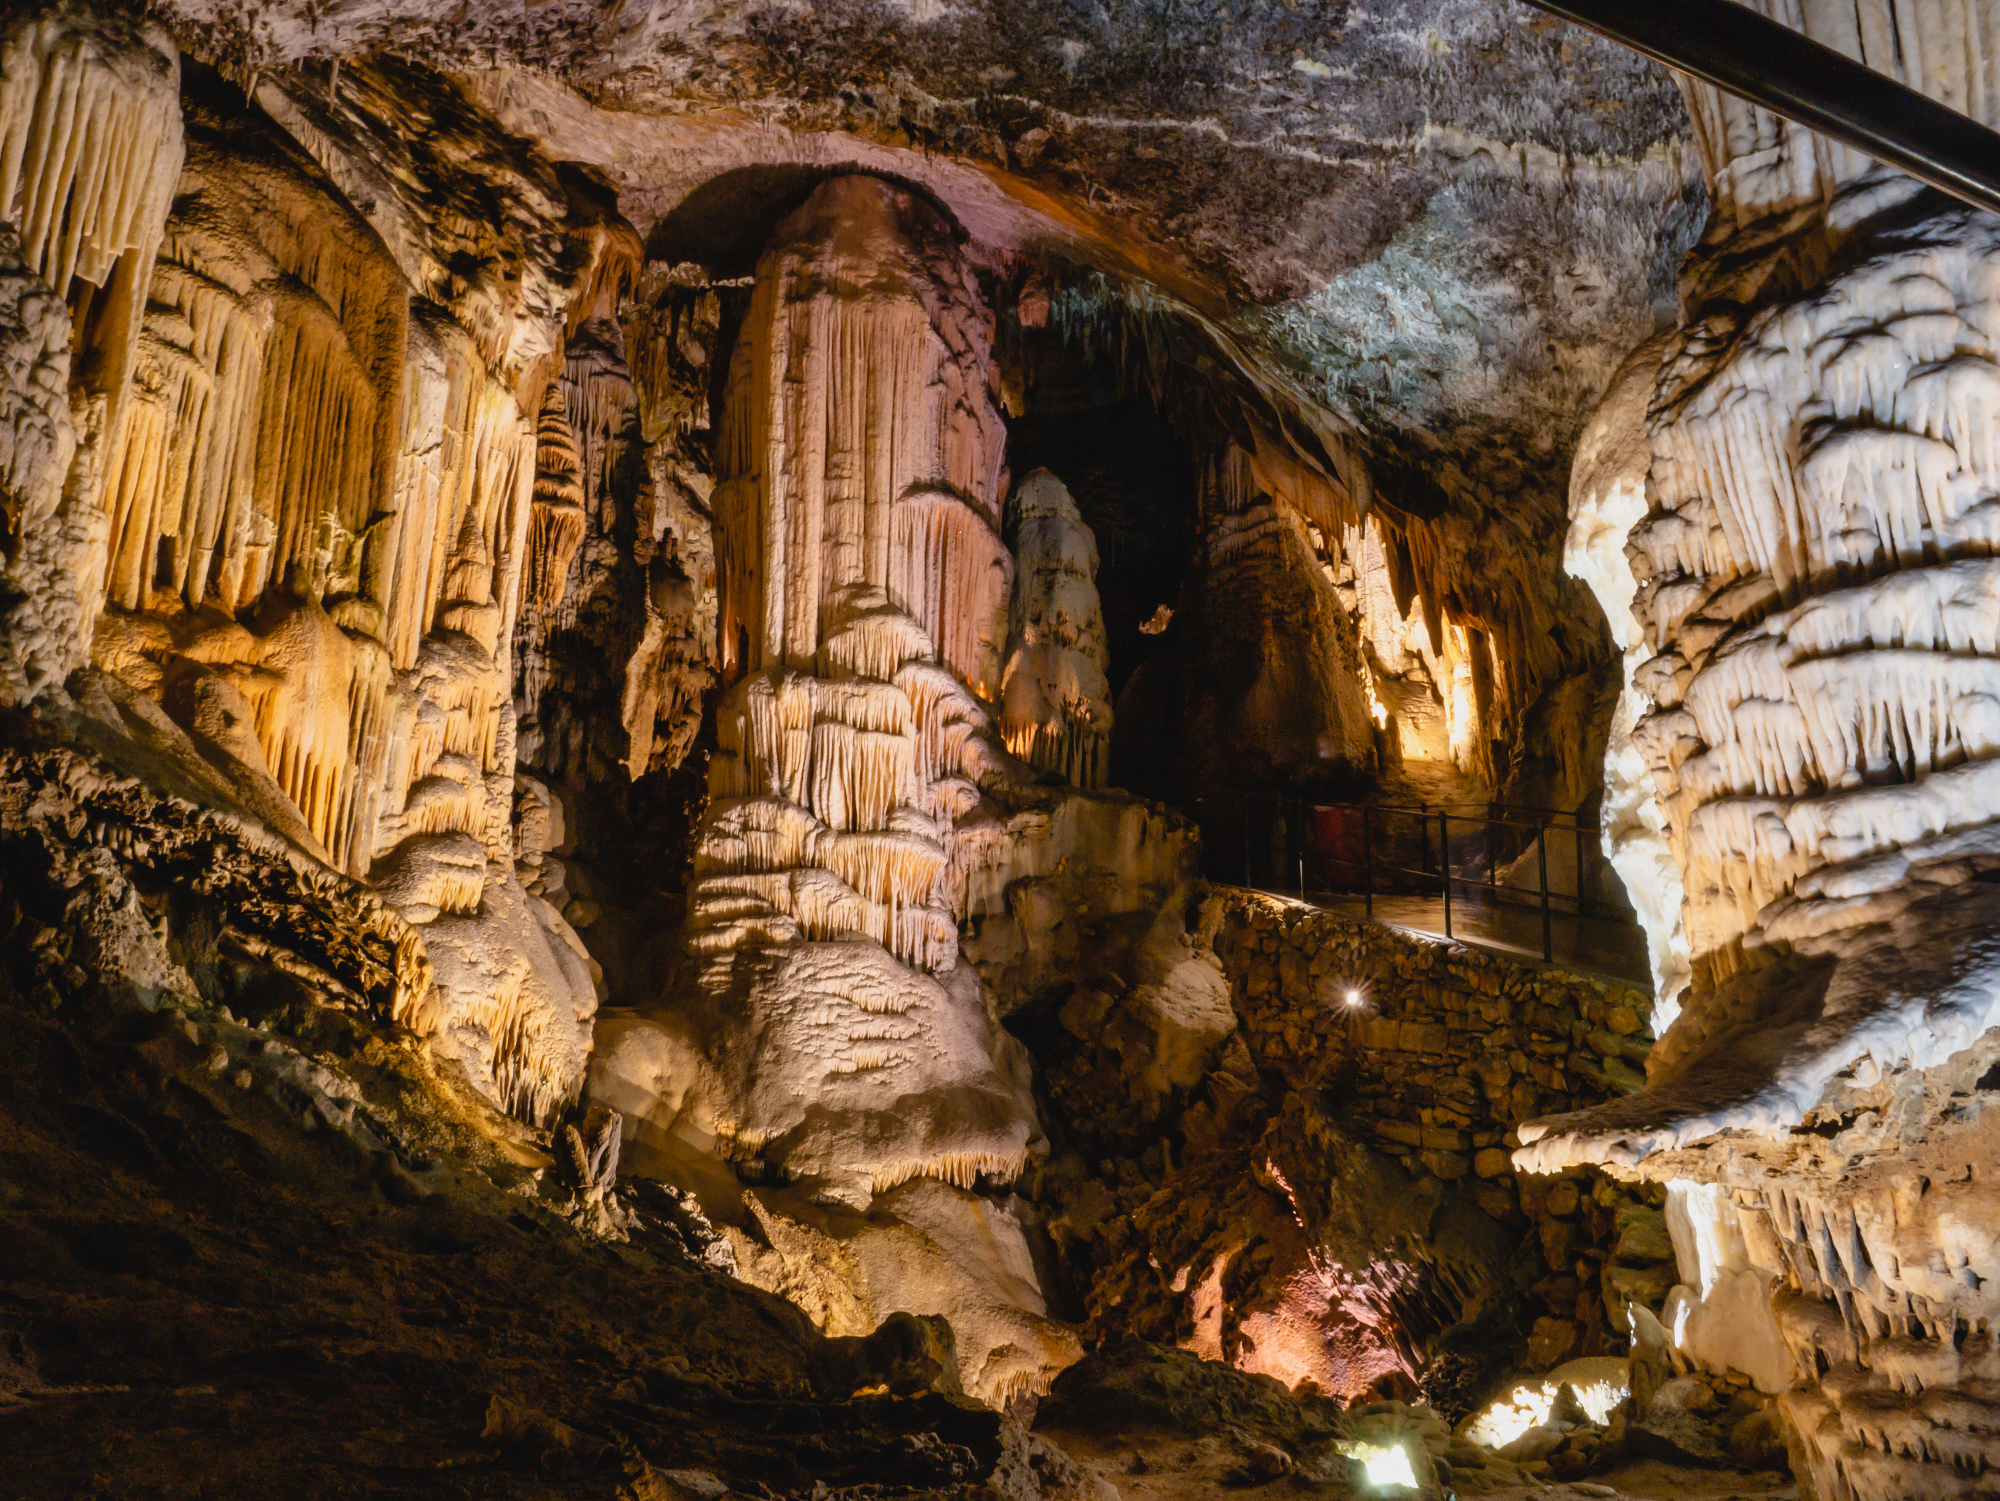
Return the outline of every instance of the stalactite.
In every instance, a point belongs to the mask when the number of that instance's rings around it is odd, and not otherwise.
[[[838,178],[799,213],[794,246],[772,275],[759,278],[748,323],[733,355],[717,454],[716,520],[723,589],[719,638],[726,671],[806,663],[818,652],[820,627],[840,590],[864,582],[883,588],[937,646],[946,665],[983,694],[995,692],[1011,562],[994,529],[1005,439],[986,389],[990,320],[953,269],[934,270],[893,223],[896,214],[922,214],[871,178]],[[749,647],[738,665],[739,630]]]
[[[114,538],[107,584],[108,600],[126,609],[141,608],[152,585],[171,588],[194,610],[211,590],[232,610],[254,600],[269,569],[268,555],[250,555],[260,538],[254,520],[252,473],[262,358],[270,321],[268,301],[254,294],[246,297],[194,266],[179,238],[171,234],[155,269],[153,301],[141,343],[134,400],[121,458],[107,496]],[[171,548],[164,577],[153,576],[161,545]]]
[[[1824,6],[1798,0],[1747,0],[1753,8],[1987,125],[2000,125],[2000,88],[1996,88],[1992,61],[2000,52],[2000,23],[1982,6],[1955,0],[1867,0],[1861,4]],[[1684,75],[1680,80],[1687,99],[1697,145],[1717,198],[1720,220],[1740,223],[1803,206],[1820,207],[1862,184],[1885,176],[1864,154]],[[1904,196],[1912,184],[1892,180],[1893,190]]]
[[[277,299],[272,334],[264,359],[264,385],[254,483],[258,495],[273,508],[277,532],[270,577],[298,591],[304,583],[294,573],[305,560],[313,526],[321,515],[332,514],[352,531],[365,524],[370,506],[371,457],[367,445],[353,442],[354,434],[374,431],[377,399],[339,324],[317,299]]]
[[[1859,845],[1801,840],[1785,799],[1823,808],[1889,806],[1869,784],[1888,780],[1933,803],[1952,782],[1920,791],[1956,764],[2000,752],[1995,676],[1989,555],[1999,535],[1987,497],[2000,482],[1985,418],[2000,380],[1979,324],[1993,233],[1980,221],[1952,213],[1941,223],[1887,241],[1877,258],[1803,300],[1759,315],[1720,366],[1668,363],[1654,432],[1656,507],[1631,530],[1639,581],[1633,612],[1660,656],[1634,675],[1661,699],[1654,729],[1641,724],[1676,837],[1690,863],[1689,933],[1720,947],[1755,927],[1759,910],[1820,861],[1855,859],[1896,840],[1895,824],[1868,813]],[[1708,623],[1797,601],[1732,633]],[[1983,822],[1986,813],[1969,806],[1945,823]]]
[[[395,65],[360,69],[331,98],[313,99],[306,78],[253,84],[256,100],[178,55],[161,28],[56,0],[0,21],[0,218],[21,227],[26,270],[64,298],[74,359],[49,389],[71,407],[59,436],[67,488],[19,477],[49,447],[11,407],[1,414],[21,440],[0,455],[13,550],[16,500],[39,523],[7,564],[9,584],[35,573],[35,631],[60,626],[85,644],[101,602],[100,664],[156,694],[271,828],[405,907],[437,963],[421,994],[399,995],[395,1012],[523,1116],[546,1117],[579,1088],[596,992],[573,935],[513,877],[508,807],[515,752],[510,653],[525,588],[560,593],[588,466],[618,464],[617,438],[553,464],[537,518],[537,433],[519,401],[549,387],[566,321],[610,314],[631,283],[640,246],[609,204],[568,200],[554,168],[475,108],[426,115],[449,82]],[[62,682],[81,652],[20,650],[44,681]],[[0,236],[0,300],[13,305],[13,231]]]
[[[932,490],[905,494],[892,513],[887,590],[936,641],[940,658],[961,674],[980,698],[997,699],[1001,684],[999,659],[1012,583],[1013,559],[985,517],[952,494]]]
[[[462,532],[476,470],[475,436],[480,408],[488,393],[489,379],[470,336],[436,311],[420,308],[410,322],[407,389],[393,497],[398,519],[388,593],[390,604],[384,635],[399,669],[414,665],[422,637],[432,624],[440,597],[448,552]]]
[[[122,36],[111,21],[103,31],[68,25],[52,6],[43,15],[23,14],[0,45],[0,197],[6,216],[18,224],[27,263],[60,292],[75,278],[103,287],[118,257],[156,238],[179,165],[180,136],[175,53],[159,29]]]
[[[0,216],[18,225],[24,259],[59,294],[69,294],[74,281],[99,289],[78,314],[79,346],[100,357],[95,386],[107,398],[107,428],[119,419],[153,261],[180,165],[182,149],[177,50],[157,24],[132,25],[117,17],[83,18],[53,4],[20,12],[0,39]]]
[[[95,15],[57,0],[17,7],[0,23],[0,221],[13,224],[7,256],[71,307],[67,393],[72,410],[62,427],[65,458],[62,499],[52,490],[35,497],[31,526],[9,563],[13,576],[8,632],[21,640],[25,681],[7,683],[9,697],[59,682],[86,658],[100,602],[105,524],[99,511],[110,466],[108,453],[123,425],[149,280],[182,155],[178,52],[162,27],[116,15]]]
[[[552,383],[538,424],[536,470],[529,549],[527,599],[539,612],[553,611],[561,601],[571,567],[586,530],[582,463],[561,383]]]
[[[314,602],[281,609],[265,631],[254,633],[238,625],[207,631],[183,649],[187,658],[219,668],[234,684],[252,711],[252,725],[268,769],[337,868],[366,867],[367,846],[358,847],[354,803],[358,771],[353,758],[353,718],[356,644]],[[388,685],[369,670],[377,661],[364,659],[361,677],[378,689]],[[382,705],[393,716],[393,703]]]

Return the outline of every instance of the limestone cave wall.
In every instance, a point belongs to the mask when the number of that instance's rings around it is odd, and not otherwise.
[[[1509,1157],[1520,1121],[1638,1091],[1650,1044],[1643,993],[1553,970],[1530,971],[1469,951],[1249,893],[1225,892],[1203,908],[1199,940],[1221,963],[1237,1026],[1214,1073],[1180,1099],[1169,1124],[1106,1116],[1101,1103],[1133,1069],[1115,1033],[1102,1030],[1104,1000],[1075,995],[1060,1012],[1072,1055],[1047,1084],[1069,1148],[1047,1167],[1050,1233],[1079,1281],[1091,1328],[1177,1342],[1206,1356],[1345,1396],[1422,1387],[1435,1406],[1457,1420],[1510,1361],[1546,1370],[1573,1358],[1623,1351],[1630,1303],[1657,1308],[1676,1282],[1658,1190],[1622,1188],[1588,1169],[1552,1178],[1516,1174]],[[1084,1163],[1108,1154],[1121,1164],[1109,1195]]]
[[[1984,622],[1992,481],[1984,392],[1994,373],[1991,224],[1840,147],[1704,87],[1689,87],[1690,110],[1717,201],[1707,234],[1683,273],[1680,323],[1634,355],[1583,442],[1572,484],[1571,568],[1597,591],[1626,656],[1626,687],[1608,762],[1614,851],[1653,930],[1662,1029],[1645,1092],[1611,1108],[1532,1124],[1524,1166],[1593,1160],[1671,1187],[1680,1206],[1676,1242],[1699,1248],[1702,1283],[1688,1338],[1710,1364],[1783,1369],[1796,1459],[1823,1496],[1956,1495],[1985,1465],[1986,1216],[1947,1188],[1984,1172],[1983,1079],[1992,988],[1980,935],[1992,927],[1986,678],[1995,648]],[[1976,8],[1763,9],[1982,120],[1994,118],[1980,56],[1993,22]]]
[[[1316,292],[1174,215],[1186,259],[1069,193],[1083,118],[1005,111],[974,152],[822,100],[823,57],[772,75],[784,105],[626,97],[604,62],[666,24],[655,11],[410,19],[409,47],[381,50],[395,6],[211,13],[41,0],[0,16],[0,1001],[9,1033],[89,1061],[32,1087],[91,1153],[124,1155],[97,1183],[142,1218],[146,1174],[194,1175],[205,1131],[227,1134],[230,1193],[265,1172],[348,1206],[376,1197],[415,1255],[554,1236],[697,1323],[723,1273],[731,1326],[765,1330],[771,1361],[701,1357],[736,1384],[629,1369],[562,1419],[486,1377],[485,1440],[543,1466],[669,1495],[650,1460],[708,1421],[741,1486],[828,1474],[982,1486],[1011,1464],[1016,1501],[1103,1500],[1093,1478],[1026,1431],[1040,1398],[1077,1413],[1104,1377],[1085,1352],[1228,1368],[1188,1378],[1288,1437],[1283,1451],[1225,1423],[1244,1467],[1344,1484],[1372,1438],[1406,1440],[1427,1485],[1455,1440],[1409,1406],[1332,1418],[1332,1400],[1417,1399],[1456,1419],[1510,1370],[1619,1356],[1671,1321],[1678,1359],[1741,1370],[1768,1394],[1775,1347],[1803,1464],[1857,1495],[1886,1494],[1958,1441],[1956,1408],[1919,1423],[1918,1457],[1864,1425],[1906,1373],[1957,1392],[1984,1378],[1976,1256],[1882,1164],[1898,1120],[1963,1121],[1975,1140],[1986,1057],[1988,280],[1980,217],[1912,195],[1698,90],[1689,96],[1718,211],[1684,278],[1681,321],[1633,357],[1584,436],[1572,480],[1571,580],[1554,487],[1590,389],[1652,316],[1654,260],[1679,248],[1690,188],[1656,77],[1617,94],[1643,119],[1559,165],[1524,150],[1518,186],[1460,135],[1424,224],[1401,210]],[[1202,807],[1215,798],[1511,799],[1574,809],[1595,797],[1602,764],[1615,852],[1652,930],[1663,1005],[1557,969],[1532,970],[1202,879]],[[1520,403],[1483,374],[1462,425],[1383,415],[1407,348],[1328,332],[1468,195],[1551,205],[1521,246],[1540,247],[1611,205],[1543,337],[1543,309],[1501,323],[1532,356]],[[857,1431],[907,1460],[729,1446],[764,1421]],[[1897,954],[1944,931],[1956,969],[1932,988],[1883,988]],[[1879,1225],[1924,1237],[1924,1274],[1877,1271]],[[1424,329],[1457,323],[1450,301],[1397,284]]]

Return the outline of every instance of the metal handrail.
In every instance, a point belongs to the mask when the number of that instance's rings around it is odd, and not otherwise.
[[[2000,213],[2000,136],[1982,123],[1734,0],[1527,0],[1531,4],[1827,136],[1980,209]]]
[[[1359,861],[1348,855],[1320,853],[1317,858],[1327,865],[1360,866],[1366,914],[1373,918],[1378,874],[1412,877],[1426,884],[1435,882],[1442,901],[1445,937],[1453,938],[1453,887],[1479,889],[1494,906],[1538,907],[1541,919],[1543,960],[1553,961],[1553,919],[1556,900],[1572,902],[1577,921],[1614,920],[1629,926],[1628,920],[1591,915],[1584,892],[1585,836],[1598,826],[1585,824],[1585,809],[1595,796],[1571,811],[1515,804],[1462,802],[1410,806],[1356,802],[1329,803],[1241,794],[1195,799],[1196,805],[1224,801],[1244,804],[1244,883],[1252,886],[1255,862],[1249,810],[1253,803],[1275,808],[1281,818],[1288,809],[1296,815],[1298,893],[1301,900],[1308,900],[1306,816],[1309,812],[1358,812],[1361,816],[1362,853]],[[1533,830],[1538,876],[1532,902],[1511,902],[1504,897],[1490,835],[1495,828]],[[1421,869],[1376,859],[1375,849],[1376,817],[1415,817],[1421,840]],[[1463,876],[1453,869],[1451,845],[1453,826],[1485,828],[1489,833],[1485,877]],[[1551,831],[1576,840],[1576,890],[1564,898],[1549,889],[1547,838]],[[1547,815],[1535,820],[1454,813],[1452,808],[1499,808]],[[1434,870],[1430,861],[1430,830],[1435,825],[1439,856]],[[1566,826],[1550,823],[1551,817],[1571,820]]]

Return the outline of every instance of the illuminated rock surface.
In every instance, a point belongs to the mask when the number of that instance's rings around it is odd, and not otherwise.
[[[1990,219],[1508,0],[1077,8],[1051,0],[849,0],[807,7],[172,0],[29,0],[0,16],[0,1250],[0,1447],[23,1494],[1191,1497],[1265,1485],[1308,1494],[1524,1494],[1954,1496],[1991,1488],[1996,1038],[2000,242]],[[1444,805],[1458,901],[1580,899],[1643,930],[1650,987],[1451,944],[1297,901],[1300,882],[1430,896]],[[1783,10],[1780,18],[1990,121],[1991,18],[1945,2]]]

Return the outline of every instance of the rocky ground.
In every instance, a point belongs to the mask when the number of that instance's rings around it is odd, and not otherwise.
[[[510,1126],[362,1005],[373,935],[236,818],[199,814],[87,750],[42,743],[7,755],[0,854],[0,1240],[0,1497],[560,1497],[815,1496],[1191,1497],[1240,1488],[1328,1496],[1361,1494],[1364,1446],[1403,1445],[1427,1494],[1528,1494],[1570,1465],[1555,1451],[1518,1464],[1482,1453],[1425,1408],[1341,1403],[1157,1345],[1114,1340],[1061,1378],[1048,1399],[1005,1416],[959,1397],[943,1321],[895,1317],[868,1339],[824,1340],[795,1308],[727,1277],[722,1247],[681,1201],[657,1186],[607,1187],[587,1144]],[[1780,1494],[1675,1474],[1660,1495]],[[1724,1394],[1687,1390],[1680,1403],[1720,1438]],[[1618,1456],[1595,1430],[1555,1435],[1602,1470]],[[260,919],[293,935],[285,950],[255,932]]]

